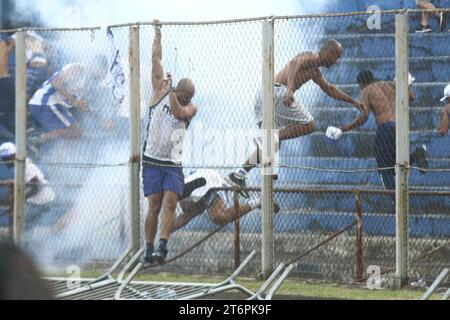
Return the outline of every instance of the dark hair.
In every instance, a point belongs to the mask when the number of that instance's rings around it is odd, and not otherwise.
[[[364,87],[370,84],[375,81],[375,79],[372,72],[368,70],[364,70],[364,71],[359,72],[356,79],[357,79],[358,84]]]

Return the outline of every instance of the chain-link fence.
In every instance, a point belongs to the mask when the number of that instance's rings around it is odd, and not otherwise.
[[[149,242],[148,202],[142,190],[159,184],[151,180],[140,184],[138,225],[134,225],[130,176],[135,154],[131,152],[133,123],[130,107],[139,93],[140,142],[143,158],[141,174],[148,164],[160,170],[172,170],[177,164],[153,156],[148,144],[164,148],[165,134],[172,135],[174,125],[185,124],[182,160],[186,192],[190,182],[198,182],[176,207],[168,249],[167,264],[153,269],[197,273],[221,273],[231,271],[252,249],[261,252],[246,272],[259,273],[262,264],[261,153],[257,152],[264,116],[263,50],[263,24],[266,18],[234,21],[202,23],[172,23],[111,26],[107,31],[100,29],[27,31],[27,86],[28,106],[27,145],[28,157],[37,167],[25,179],[28,192],[24,221],[23,244],[45,266],[91,265],[114,262],[132,243],[133,228],[138,228],[142,247]],[[280,141],[272,196],[276,205],[273,227],[274,263],[297,263],[290,276],[346,282],[366,279],[368,266],[379,266],[382,272],[396,271],[395,158],[396,51],[395,18],[404,11],[317,16],[269,18],[273,21],[274,121]],[[448,135],[438,136],[442,105],[439,101],[448,81],[446,70],[448,33],[413,33],[418,13],[410,13],[409,70],[415,80],[410,87],[415,96],[410,103],[411,160],[408,227],[409,277],[430,279],[449,263],[448,244],[450,224]],[[195,85],[193,103],[199,107],[194,117],[177,116],[166,93],[178,84],[182,78],[191,78]],[[138,54],[140,88],[129,91],[130,63],[135,63]],[[5,182],[2,195],[2,211],[11,212],[11,195]],[[174,78],[163,93],[156,90],[168,71]],[[167,226],[167,203],[162,203],[158,227]],[[14,141],[14,133],[15,128],[2,131],[2,142]],[[131,27],[138,28],[139,47],[130,44]],[[13,172],[10,167],[2,166],[2,179],[13,179]],[[161,32],[161,55],[155,47],[157,32]],[[164,67],[158,75],[155,70],[156,62]],[[2,226],[12,222],[1,215]],[[426,155],[428,167],[420,160]],[[173,188],[163,184],[161,191]],[[11,124],[5,118],[1,125]]]
[[[444,89],[449,83],[448,67],[450,50],[445,43],[450,34],[447,29],[445,22],[440,25],[440,17],[448,15],[448,11],[438,11],[434,14],[430,13],[429,21],[435,31],[430,33],[414,33],[410,35],[409,50],[409,63],[410,71],[415,79],[414,87],[415,99],[411,102],[410,115],[410,135],[412,159],[410,180],[409,211],[409,248],[410,270],[409,276],[416,279],[421,277],[427,281],[433,281],[439,273],[450,264],[449,246],[450,228],[449,214],[450,196],[449,192],[450,172],[448,135],[439,132],[441,120],[441,111],[449,101],[445,99],[440,100],[444,95]],[[415,159],[422,146],[426,148],[428,157],[428,168],[425,172],[420,170],[420,159]],[[410,30],[414,30],[422,18],[423,12],[416,12],[411,14],[410,21]],[[442,115],[448,117],[448,113]]]

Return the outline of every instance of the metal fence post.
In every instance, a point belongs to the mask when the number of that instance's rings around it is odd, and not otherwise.
[[[263,113],[262,131],[263,133],[262,159],[272,159],[273,150],[274,116],[274,20],[271,18],[263,21],[262,28],[263,35],[262,54],[262,89],[263,95],[262,99]],[[272,273],[274,265],[274,238],[273,215],[273,185],[271,164],[262,164],[262,184],[261,188],[262,212],[262,272],[265,279]]]
[[[24,227],[25,195],[25,181],[26,159],[27,155],[26,148],[26,108],[26,54],[25,31],[21,31],[17,33],[16,42],[16,62],[15,105],[15,114],[16,136],[15,141],[17,149],[16,153],[15,166],[14,191],[14,226],[13,230],[14,236],[14,242],[18,245],[20,245]]]
[[[355,190],[355,208],[356,222],[357,222],[355,230],[355,244],[356,266],[356,276],[355,280],[360,282],[363,277],[364,271],[363,243],[362,224],[363,224],[362,215],[362,207],[361,194],[359,190]]]
[[[130,112],[130,131],[131,141],[130,174],[130,228],[132,253],[134,254],[140,249],[140,160],[141,156],[140,143],[140,57],[139,34],[139,26],[135,25],[129,27],[129,72]]]
[[[409,134],[409,109],[408,86],[409,38],[408,13],[405,9],[405,12],[396,16],[395,26],[396,30],[396,113],[396,164],[395,168],[396,174],[396,244],[396,287],[399,288],[407,283],[408,253],[408,221],[409,197],[408,193],[409,159],[409,149],[410,145]]]
[[[237,191],[235,191],[233,196],[234,202],[234,211],[237,217],[239,217],[235,220],[234,225],[234,265],[235,269],[237,269],[241,263],[240,239],[240,217],[239,212],[240,208],[239,199],[239,195]]]

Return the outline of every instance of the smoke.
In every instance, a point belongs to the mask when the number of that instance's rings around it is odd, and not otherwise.
[[[241,164],[250,152],[253,145],[250,131],[257,129],[253,119],[253,97],[261,81],[261,30],[260,23],[218,25],[217,27],[201,26],[197,28],[174,26],[163,27],[163,63],[166,71],[174,72],[174,80],[188,76],[194,79],[197,89],[195,101],[201,108],[188,132],[184,165],[189,166],[228,166]],[[319,12],[326,6],[327,1],[294,1],[231,0],[218,2],[207,0],[194,1],[102,0],[86,1],[76,0],[16,0],[17,11],[25,16],[33,8],[47,27],[89,27],[152,20],[156,17],[162,21],[198,21],[278,15],[292,15]],[[124,239],[120,237],[118,230],[124,219],[128,221],[127,210],[129,189],[127,168],[112,168],[87,169],[83,177],[75,169],[70,176],[74,183],[82,186],[73,196],[73,206],[70,210],[65,229],[53,237],[46,237],[47,230],[38,229],[30,234],[30,242],[35,240],[42,256],[49,257],[53,266],[59,258],[75,261],[112,260],[118,256],[124,248]],[[100,126],[91,125],[83,136],[82,141],[69,152],[58,158],[50,153],[44,155],[43,163],[105,163],[114,164],[126,162],[129,154],[128,138],[99,140]],[[104,28],[101,33],[77,32],[67,32],[58,37],[54,45],[62,54],[63,64],[78,61],[83,61],[97,53],[109,54],[110,49]],[[294,22],[281,22],[282,37],[276,39],[276,72],[290,59],[300,51],[317,49],[312,41],[307,41],[308,32],[303,30]],[[143,105],[149,105],[150,89],[150,56],[153,27],[142,28],[141,39],[141,95]],[[127,29],[116,29],[114,35],[121,53],[125,72],[127,68],[128,41]],[[64,195],[69,193],[64,184],[67,174],[67,170],[58,175],[55,168],[50,168],[49,183],[61,183],[55,192]],[[98,101],[93,96],[93,103],[99,108],[111,107],[111,103]],[[314,26],[314,34],[321,33],[320,26]],[[128,110],[128,101],[123,105]]]
[[[157,18],[163,21],[205,21],[221,19],[229,19],[277,15],[295,15],[307,13],[321,13],[331,0],[282,0],[278,1],[266,0],[249,0],[245,1],[237,0],[218,1],[200,0],[185,1],[181,0],[158,1],[138,0],[92,0],[88,1],[78,0],[16,0],[16,7],[19,15],[29,16],[31,11],[37,11],[46,25],[50,27],[104,26],[110,24],[116,24],[149,21]]]

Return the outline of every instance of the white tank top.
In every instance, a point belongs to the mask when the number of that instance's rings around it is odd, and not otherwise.
[[[185,134],[188,126],[188,122],[176,119],[173,115],[170,108],[169,94],[167,93],[157,104],[150,109],[149,120],[147,128],[147,134],[144,145],[143,156],[162,161],[169,161],[175,164],[181,164],[182,158],[182,152]]]

